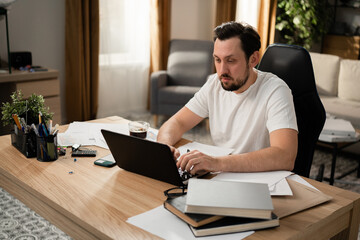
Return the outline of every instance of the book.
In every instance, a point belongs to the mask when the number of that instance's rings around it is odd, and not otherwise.
[[[360,134],[358,133],[356,133],[355,137],[349,136],[334,135],[326,134],[320,134],[319,136],[319,140],[325,142],[355,142],[360,140]]]
[[[259,183],[238,182],[226,181],[220,181],[190,178],[189,180],[188,187],[185,210],[186,213],[210,214],[213,215],[229,216],[270,219],[272,214],[273,206],[269,190],[267,184]]]
[[[279,226],[279,220],[278,216],[272,213],[271,219],[256,219],[252,218],[230,217],[225,217],[217,221],[198,227],[189,226],[195,237],[199,237],[213,235],[232,233],[239,232],[269,228],[275,227]]]
[[[223,216],[215,215],[203,214],[185,213],[186,195],[184,195],[179,197],[171,199],[167,199],[164,203],[164,207],[169,211],[190,225],[194,227],[199,227],[201,226],[223,218]]]
[[[321,134],[330,135],[335,135],[344,136],[355,137],[355,130],[351,123],[352,122],[347,121],[343,119],[326,118],[326,120],[322,131]]]

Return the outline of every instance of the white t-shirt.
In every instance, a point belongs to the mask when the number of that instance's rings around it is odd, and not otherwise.
[[[209,117],[210,131],[213,142],[218,146],[226,147],[235,149],[233,153],[242,153],[256,151],[270,146],[269,132],[279,129],[288,128],[297,130],[297,125],[296,118],[291,91],[285,82],[272,73],[262,72],[255,69],[258,74],[256,81],[245,92],[238,94],[223,89],[217,74],[211,75],[203,86],[185,106],[199,116],[204,118]]]

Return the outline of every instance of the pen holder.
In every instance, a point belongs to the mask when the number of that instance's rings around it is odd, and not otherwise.
[[[57,142],[57,135],[51,135],[47,136],[37,136],[37,160],[44,162],[53,161],[58,159]]]
[[[12,132],[11,133],[11,141],[12,145],[28,158],[35,157],[36,155],[36,135],[34,132],[26,133],[20,130]]]

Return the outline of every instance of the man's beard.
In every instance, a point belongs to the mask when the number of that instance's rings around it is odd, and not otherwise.
[[[222,86],[224,90],[229,91],[236,91],[238,90],[245,85],[249,78],[250,72],[248,67],[247,69],[245,78],[241,79],[237,79],[237,81],[234,81],[234,80],[231,76],[227,74],[223,74],[220,76],[220,81]],[[225,85],[221,80],[224,77],[229,78],[234,82],[230,85],[226,86]]]

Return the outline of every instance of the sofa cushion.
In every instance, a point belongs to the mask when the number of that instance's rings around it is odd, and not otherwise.
[[[311,59],[312,61],[315,78],[318,93],[324,95],[337,96],[338,92],[338,80],[340,64],[340,57],[333,55],[310,52]]]
[[[349,100],[341,99],[337,97],[328,96],[320,95],[321,100],[327,113],[328,113],[337,117],[337,118],[341,118],[350,121],[354,127],[360,129],[360,102],[358,101],[353,101]]]
[[[360,92],[359,94],[360,86],[360,61],[358,60],[353,60],[343,59],[340,64],[339,81],[339,90],[338,94],[339,98],[346,100],[360,101]]]

